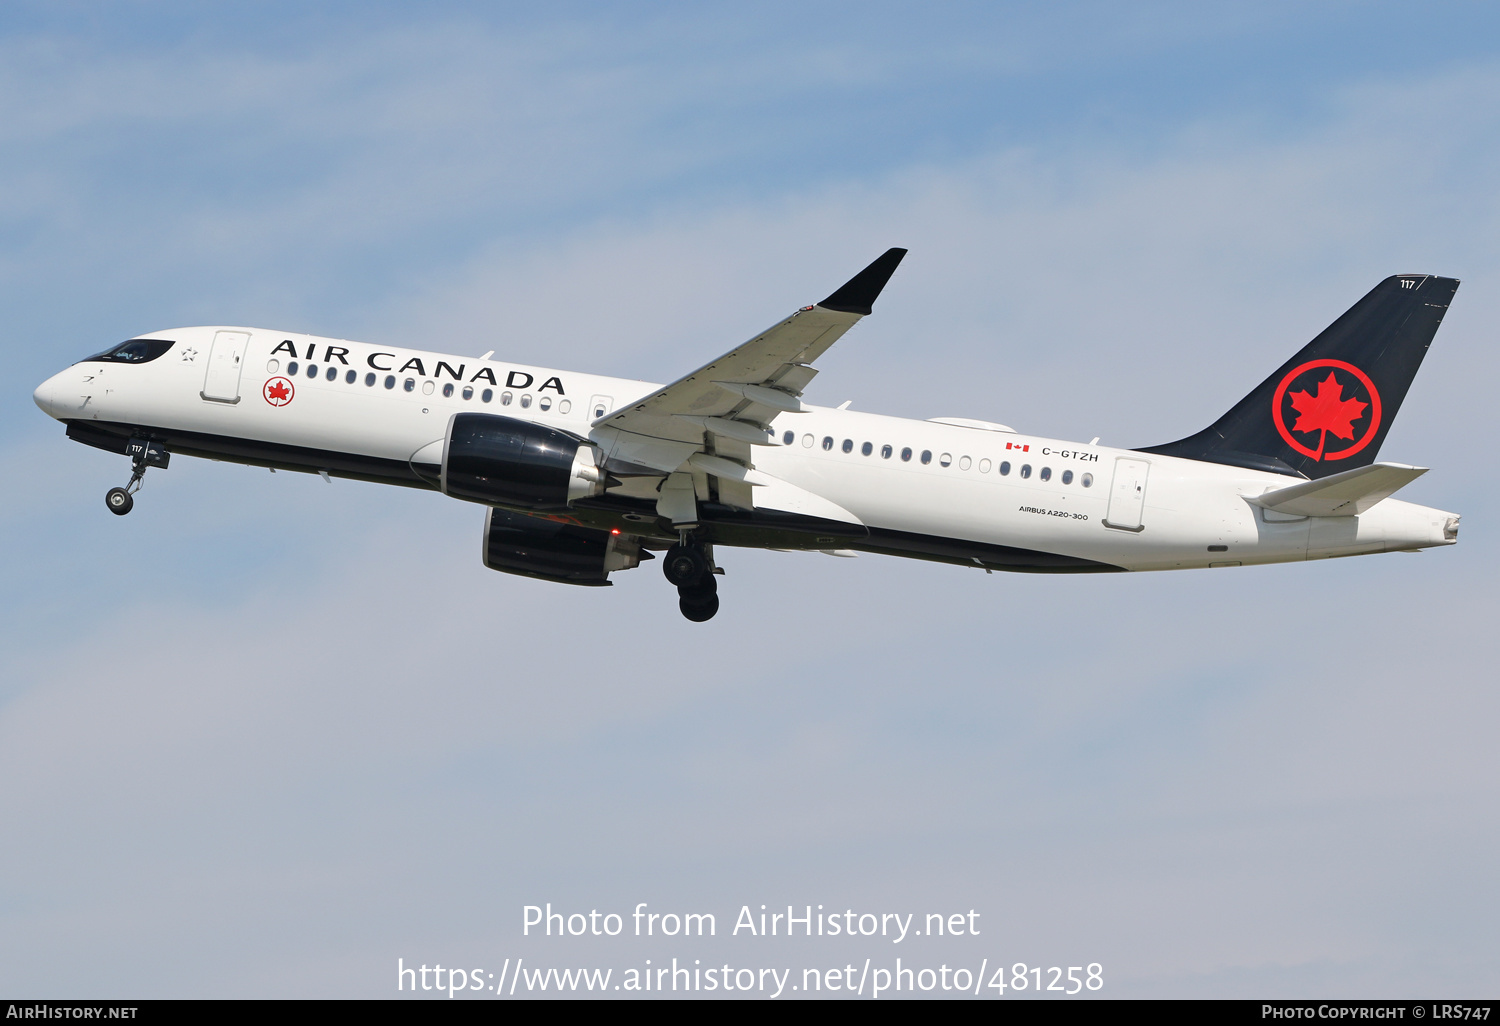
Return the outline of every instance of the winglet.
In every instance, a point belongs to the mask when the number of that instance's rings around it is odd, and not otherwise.
[[[873,303],[885,286],[908,250],[902,248],[891,248],[824,300],[817,305],[828,310],[865,315],[871,314]]]

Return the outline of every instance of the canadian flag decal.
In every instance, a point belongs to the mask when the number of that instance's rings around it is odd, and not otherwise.
[[[1029,444],[1022,444],[1006,442],[1006,450],[1015,449],[1025,452],[1029,452]]]

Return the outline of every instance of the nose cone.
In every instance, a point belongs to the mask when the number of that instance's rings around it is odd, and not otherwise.
[[[56,389],[56,375],[41,383],[35,390],[33,394],[34,401],[41,410],[52,417],[57,418],[54,396]]]

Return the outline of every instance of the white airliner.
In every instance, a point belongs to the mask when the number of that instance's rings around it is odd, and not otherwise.
[[[133,477],[106,497],[111,512],[128,514],[146,471],[178,454],[436,490],[487,507],[482,554],[490,568],[554,582],[599,586],[659,551],[686,618],[705,621],[718,610],[716,548],[735,546],[908,556],[994,570],[1063,573],[1229,567],[1450,545],[1457,541],[1458,515],[1389,498],[1425,469],[1373,461],[1457,287],[1456,279],[1403,274],[1386,279],[1209,428],[1180,441],[1136,451],[1037,437],[988,421],[948,418],[920,421],[808,405],[800,401],[819,357],[870,309],[907,251],[892,248],[821,303],[805,307],[720,358],[666,386],[460,355],[224,325],[170,329],[129,340],[51,377],[35,390],[35,401],[77,441],[132,457]]]

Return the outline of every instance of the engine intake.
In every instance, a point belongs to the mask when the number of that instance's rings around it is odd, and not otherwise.
[[[608,480],[600,464],[602,452],[585,440],[565,432],[510,417],[478,413],[457,413],[451,418],[444,442],[440,489],[447,495],[472,501],[538,511],[564,509],[577,500],[602,493]]]
[[[593,528],[491,508],[486,519],[483,552],[484,564],[491,569],[554,582],[590,586],[607,586],[609,572],[633,568],[650,555],[642,552],[636,539]]]

